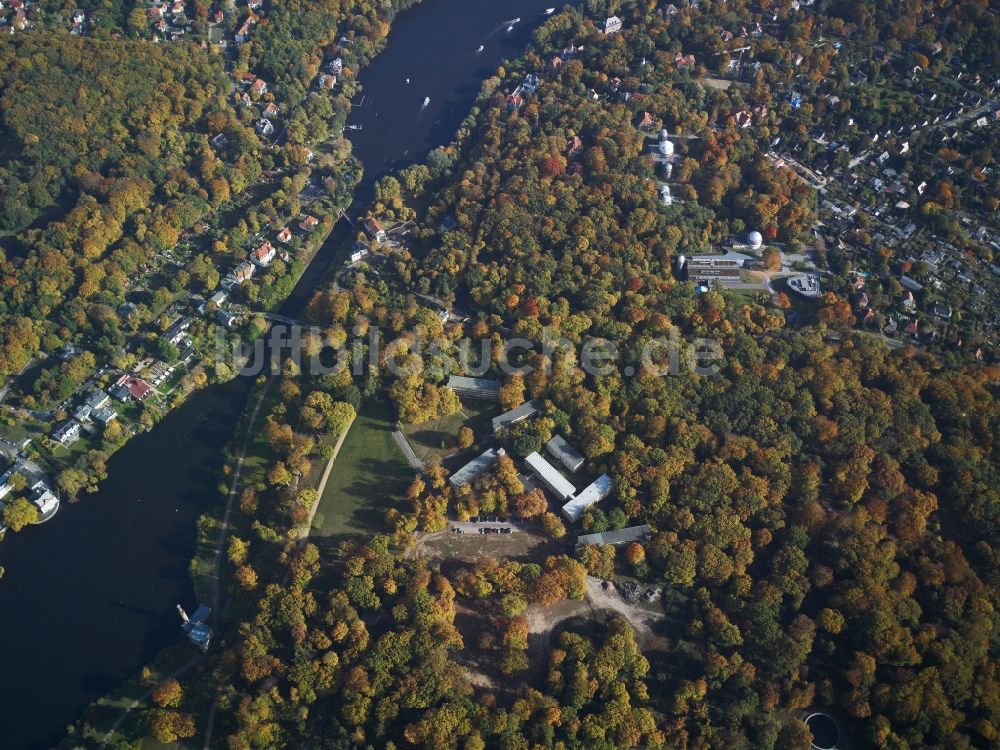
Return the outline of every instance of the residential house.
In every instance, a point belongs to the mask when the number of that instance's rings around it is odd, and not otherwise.
[[[607,18],[604,24],[604,28],[603,30],[605,35],[610,35],[618,33],[622,30],[623,24],[622,20],[618,16],[614,15]]]
[[[107,407],[95,409],[92,413],[92,417],[97,421],[103,425],[106,426],[117,418],[117,413],[114,409]]]
[[[274,259],[276,255],[276,251],[270,242],[266,241],[249,254],[249,260],[256,266],[264,268],[268,267]]]
[[[220,308],[216,312],[216,319],[219,324],[225,327],[230,328],[234,327],[239,320],[239,316],[229,311]]]
[[[350,255],[350,263],[359,263],[363,258],[369,254],[370,250],[366,244],[362,242],[355,242],[352,248],[352,251]]]
[[[61,424],[52,432],[52,438],[65,447],[69,447],[73,444],[80,438],[81,426],[74,418]]]
[[[229,274],[240,284],[250,279],[254,275],[255,267],[250,263],[245,261],[238,264]]]
[[[263,115],[265,118],[272,119],[278,116],[279,112],[279,109],[275,103],[271,102],[264,107],[263,111]]]
[[[306,232],[310,232],[318,226],[319,220],[313,216],[307,215],[299,223],[299,228]]]
[[[130,374],[126,373],[117,380],[115,385],[124,388],[128,395],[140,402],[145,401],[153,392],[153,388],[142,379]],[[110,394],[114,396],[117,395],[109,389]],[[119,400],[128,400],[124,399],[119,398]]]
[[[259,135],[266,137],[273,135],[274,131],[273,123],[269,119],[261,117],[254,126]]]
[[[266,82],[262,79],[256,78],[251,87],[251,93],[258,97],[263,96],[267,90],[267,86]]]
[[[192,323],[191,318],[185,317],[169,327],[161,336],[173,345],[177,345],[183,338],[186,332]]]
[[[367,217],[364,222],[364,229],[368,235],[380,243],[386,241],[386,233],[377,218],[373,217]]]
[[[655,129],[656,121],[651,112],[645,111],[638,125],[639,129],[649,132]]]
[[[256,16],[251,13],[236,32],[234,36],[235,41],[239,44],[245,43],[250,37],[256,25],[257,21]]]
[[[281,229],[277,235],[277,240],[282,243],[288,243],[292,237],[292,233],[289,227],[287,225]]]

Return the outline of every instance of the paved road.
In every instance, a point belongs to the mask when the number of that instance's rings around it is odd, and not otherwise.
[[[422,460],[418,458],[406,440],[404,435],[399,430],[393,431],[393,437],[410,464],[412,468],[419,470],[423,470],[424,464]]]

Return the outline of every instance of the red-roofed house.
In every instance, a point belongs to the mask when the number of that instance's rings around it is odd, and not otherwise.
[[[267,84],[263,79],[257,78],[251,87],[251,92],[257,96],[262,96],[267,90]]]
[[[312,230],[317,227],[319,223],[318,219],[312,216],[307,215],[306,217],[299,222],[299,227],[304,231],[308,232]]]
[[[280,230],[277,236],[277,241],[284,243],[288,243],[292,236],[292,232],[288,226],[286,226]]]
[[[129,393],[132,397],[141,402],[148,398],[153,392],[153,388],[142,379],[129,374],[125,374],[120,377],[115,385],[123,386]]]
[[[276,255],[276,251],[270,242],[265,241],[262,245],[249,253],[249,258],[251,262],[260,267],[268,267]]]
[[[380,242],[384,241],[387,235],[377,219],[373,217],[368,217],[364,223],[365,232]]]

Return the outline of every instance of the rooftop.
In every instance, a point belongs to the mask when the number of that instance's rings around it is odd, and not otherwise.
[[[536,399],[527,402],[492,419],[492,426],[494,433],[500,429],[535,415],[542,409],[542,402]]]
[[[505,451],[502,448],[498,449],[490,448],[479,456],[465,465],[449,477],[449,482],[453,487],[458,488],[471,482],[480,474],[492,465],[500,456],[505,455]]]
[[[540,478],[550,491],[562,501],[572,497],[576,490],[575,486],[537,452],[533,452],[524,459],[526,463],[536,475]]]
[[[612,478],[607,474],[603,474],[574,498],[570,499],[562,508],[563,516],[574,523],[587,508],[605,498],[610,492],[612,488]]]
[[[650,536],[651,530],[647,524],[599,533],[578,536],[577,546],[590,545],[616,545],[634,542],[641,542]]]

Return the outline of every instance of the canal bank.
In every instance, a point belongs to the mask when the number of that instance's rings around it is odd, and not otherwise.
[[[242,378],[198,392],[148,433],[134,438],[108,462],[108,476],[97,493],[66,505],[49,524],[6,539],[0,550],[0,561],[9,571],[0,582],[0,598],[6,617],[0,619],[0,637],[5,645],[3,697],[0,701],[0,748],[50,747],[85,706],[138,671],[164,647],[181,639],[174,604],[196,605],[188,564],[195,551],[197,517],[224,502],[218,491],[224,450],[246,405],[253,381]],[[545,3],[512,0],[501,5],[487,0],[426,0],[397,17],[386,48],[359,76],[363,88],[348,123],[362,127],[347,132],[367,173],[350,212],[356,214],[370,199],[376,178],[423,159],[433,147],[447,143],[476,98],[482,80],[492,74],[500,60],[521,53],[533,27],[542,20]],[[280,312],[296,319],[333,260],[336,249],[352,230],[342,221],[321,249]],[[523,20],[508,34],[509,22],[519,15]]]

